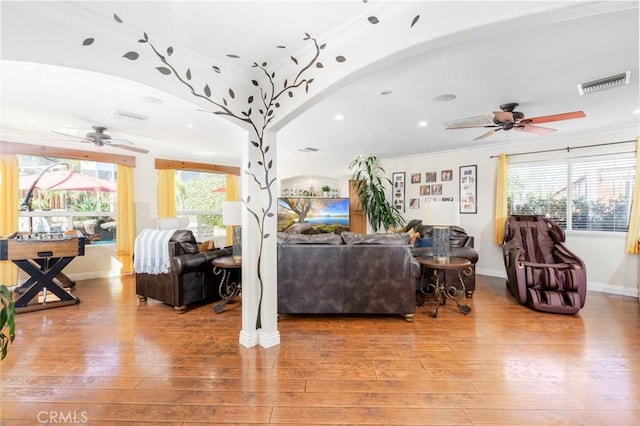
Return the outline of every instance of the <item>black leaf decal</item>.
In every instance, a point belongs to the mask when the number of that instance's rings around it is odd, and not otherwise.
[[[255,86],[259,86],[259,84],[256,80],[252,80],[252,84]]]
[[[260,109],[258,110],[260,115],[263,115],[264,112],[263,109]]]
[[[269,113],[268,111],[267,116],[271,116],[272,115],[274,111],[273,110],[269,110]]]
[[[171,74],[171,70],[169,68],[165,67],[159,67],[155,68],[162,74],[164,75],[168,75]]]
[[[274,217],[275,215],[274,214],[270,212],[271,213],[267,213],[267,217]]]
[[[221,73],[221,71],[219,67],[214,65],[213,67],[212,65],[213,70],[218,73]]]
[[[309,39],[312,37],[309,35],[310,34],[305,32],[305,36],[304,40]]]
[[[286,47],[282,45],[279,45],[275,47],[282,49],[285,49]]]
[[[84,40],[82,44],[84,46],[88,46],[94,43],[94,38],[88,38]]]
[[[278,108],[280,107],[280,103],[275,103],[275,107]]]
[[[253,96],[249,96],[248,100],[247,101],[248,104],[251,104],[253,102],[254,98]]]
[[[247,116],[250,116],[252,114],[252,110],[250,107],[247,112]]]
[[[228,91],[229,94],[232,99],[236,98],[235,97],[235,95],[234,91],[230,88]]]
[[[240,113],[246,117],[249,117],[249,113],[244,111],[243,111]]]
[[[230,58],[235,58],[233,59],[241,58],[237,55],[233,54],[227,54],[226,56]]]
[[[266,239],[271,235],[269,234],[265,234],[263,238]]]
[[[324,67],[322,63],[321,62],[317,62],[316,65],[317,68],[322,68]]]
[[[258,165],[262,166],[263,164],[263,162],[262,161],[258,161]]]
[[[308,80],[307,84],[310,84],[315,80],[312,78]]]
[[[346,61],[346,58],[344,56],[340,55],[335,58],[337,62],[342,63]]]
[[[271,169],[272,168],[273,160],[270,160],[268,164],[268,169]]]
[[[420,17],[420,15],[416,15],[413,19],[410,26],[412,28],[418,21]]]
[[[247,203],[249,203],[251,199],[251,196],[248,196],[247,199]]]
[[[126,53],[122,56],[130,60],[136,60],[139,58],[139,54],[138,53],[134,51],[131,51]]]
[[[289,97],[293,98],[291,97],[293,97],[293,92],[291,91],[288,92]]]
[[[247,167],[247,168],[251,168],[251,161],[249,161]],[[247,200],[248,202],[250,198],[248,198]]]
[[[187,69],[186,74],[186,76],[187,80],[191,80],[191,73],[190,69]]]
[[[258,142],[254,141],[251,141],[252,145],[257,148],[259,147],[259,146]]]
[[[267,65],[267,62],[263,62],[262,65],[264,67],[268,66]]]
[[[309,84],[306,84],[305,87],[305,93],[307,93],[308,95],[309,89]]]
[[[368,19],[368,21],[372,24],[377,24],[379,23],[379,19],[378,18],[374,16],[370,16]]]
[[[271,77],[273,79],[275,79],[276,74],[274,73],[276,72],[272,72]]]
[[[291,56],[291,60],[297,65],[298,65],[298,61],[295,57]]]
[[[285,79],[283,84],[283,88],[287,88],[288,84],[288,80],[286,79]]]
[[[119,23],[123,23],[123,22],[119,16],[115,14],[114,13],[113,17],[115,21]]]
[[[265,150],[264,151],[265,154],[269,152],[270,148],[270,146],[266,146]]]
[[[172,48],[171,46],[167,48],[167,55],[170,56],[172,55],[174,48],[173,50],[173,46]]]
[[[326,45],[326,43],[324,43],[318,47],[321,49],[325,49]]]
[[[148,41],[149,38],[147,33],[145,32],[144,31],[143,36],[144,40],[147,41]]]
[[[138,42],[139,43],[147,43],[147,40],[143,39],[139,39]]]
[[[228,106],[228,103],[226,99],[224,98],[223,97],[223,102],[225,106]]]
[[[208,97],[212,96],[211,95],[211,90],[207,83],[204,88],[205,95]]]

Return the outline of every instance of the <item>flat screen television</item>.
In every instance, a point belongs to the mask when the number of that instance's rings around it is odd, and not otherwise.
[[[313,228],[313,233],[334,233],[339,234],[343,231],[349,231],[349,198],[320,198],[298,197],[287,197],[278,199],[277,213],[278,219],[278,231],[282,232],[291,226],[300,223],[309,223]]]

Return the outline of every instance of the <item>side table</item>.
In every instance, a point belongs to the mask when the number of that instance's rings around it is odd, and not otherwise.
[[[467,259],[455,257],[449,257],[446,261],[437,260],[433,257],[426,257],[422,256],[415,259],[423,266],[433,270],[433,283],[428,285],[431,291],[425,292],[422,283],[423,276],[420,281],[419,290],[424,295],[433,293],[435,296],[435,305],[433,309],[433,317],[437,318],[439,306],[445,304],[447,298],[455,302],[459,311],[465,315],[471,312],[471,307],[465,304],[461,304],[458,298],[455,296],[458,290],[455,286],[450,286],[446,289],[446,280],[439,278],[447,270],[452,270],[457,271],[459,281],[461,285],[463,295],[466,294],[466,290],[462,274],[468,275],[472,273],[471,266],[471,262]]]
[[[237,296],[241,294],[241,281],[236,282],[230,280],[233,271],[241,269],[242,265],[241,262],[236,262],[232,256],[224,256],[212,260],[213,272],[216,276],[222,274],[222,278],[219,287],[219,293],[222,299],[221,302],[215,305],[214,309],[216,313],[220,314],[228,303]]]

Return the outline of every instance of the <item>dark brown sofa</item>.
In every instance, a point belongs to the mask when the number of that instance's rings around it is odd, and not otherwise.
[[[477,252],[474,248],[474,237],[468,235],[464,229],[458,226],[450,226],[450,247],[449,245],[450,256],[468,259],[471,263],[471,272],[469,275],[461,274],[465,285],[466,297],[472,297],[475,291],[476,273],[476,264],[479,257]],[[407,226],[408,229],[413,229],[419,232],[422,239],[431,239],[434,226],[428,225],[422,225],[421,221],[412,221]],[[445,271],[444,274],[447,288],[452,285],[461,290],[457,271]],[[422,247],[417,244],[410,250],[414,257],[423,256],[433,256],[433,247]],[[433,270],[428,268],[424,268],[423,273],[423,277],[433,277]]]
[[[176,311],[180,313],[184,312],[188,305],[218,300],[220,299],[219,290],[221,275],[213,274],[212,260],[221,256],[231,256],[231,248],[217,249],[199,252],[196,240],[192,232],[188,230],[176,230],[168,242],[171,265],[168,273],[160,274],[136,273],[136,293],[141,301],[145,301],[149,297],[163,302],[168,305],[173,306]]]
[[[382,234],[362,235],[343,231],[342,236],[334,234],[322,234],[310,235],[279,233],[277,249],[278,267],[278,314],[401,314],[408,321],[412,321],[416,308],[415,280],[421,268],[411,254],[408,234]]]

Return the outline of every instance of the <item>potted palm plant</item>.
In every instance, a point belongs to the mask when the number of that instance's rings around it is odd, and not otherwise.
[[[366,213],[369,222],[374,232],[378,232],[381,227],[386,230],[404,225],[405,221],[400,213],[386,198],[386,193],[385,184],[392,184],[391,180],[385,176],[385,172],[383,168],[379,166],[375,156],[366,156],[360,155],[349,165],[352,175],[352,180],[355,181],[355,188],[360,200],[360,207],[362,211]]]
[[[4,359],[8,352],[9,343],[12,343],[15,337],[15,319],[16,313],[12,293],[5,285],[0,285],[0,339],[1,351],[0,360]]]

